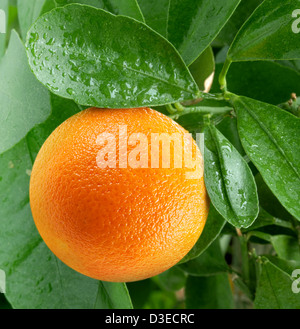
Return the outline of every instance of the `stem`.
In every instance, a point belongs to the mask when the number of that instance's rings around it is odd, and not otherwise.
[[[224,97],[222,93],[213,94],[207,93],[203,93],[201,98],[197,98],[189,101],[183,101],[181,104],[184,106],[190,106],[195,105],[199,103],[204,100],[213,100],[220,101],[224,100]]]
[[[216,115],[220,115],[225,114],[223,115],[230,114],[233,110],[233,108],[229,107],[210,107],[206,106],[200,107],[189,107],[185,108],[184,112],[174,114],[170,115],[170,118],[175,119],[176,119],[182,115],[190,114],[193,113],[197,113],[205,115],[206,114]]]
[[[228,57],[225,62],[221,72],[219,78],[220,87],[223,92],[227,92],[227,85],[226,76],[232,62]]]
[[[177,110],[173,108],[174,107],[170,104],[167,104],[166,107],[167,111],[171,114],[173,114],[177,113]]]
[[[174,104],[178,112],[183,112],[185,109],[185,107],[179,103],[178,102]]]
[[[238,238],[240,242],[242,261],[242,276],[246,284],[248,285],[250,281],[250,269],[249,260],[248,249],[248,245],[247,241],[244,236],[241,235],[240,234]]]

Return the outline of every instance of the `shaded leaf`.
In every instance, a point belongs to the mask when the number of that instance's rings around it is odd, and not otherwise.
[[[157,285],[154,283],[152,279],[147,279],[145,280],[138,281],[134,282],[131,282],[127,283],[127,287],[129,291],[134,309],[142,309],[148,301],[152,292],[158,289]]]
[[[18,8],[18,14],[21,33],[23,40],[27,39],[26,38],[26,35],[29,28],[39,16],[46,1],[47,0],[29,0],[31,1],[18,0],[17,4]]]
[[[8,49],[0,64],[0,76],[5,78],[0,78],[0,114],[1,118],[0,133],[0,154],[13,146],[18,142],[36,125],[44,121],[49,115],[51,111],[50,96],[49,91],[37,82],[28,65],[24,47],[16,32],[13,31]]]
[[[176,266],[173,266],[172,268],[166,271],[155,277],[153,277],[153,279],[162,289],[170,291],[177,291],[184,287],[186,282],[186,277],[185,273]]]
[[[229,20],[216,38],[213,43],[214,46],[219,46],[230,45],[234,39],[240,29],[245,22],[251,15],[258,5],[264,1],[262,0],[242,0],[230,19]]]
[[[4,294],[0,294],[0,309],[9,309],[13,308],[11,306],[6,299]]]
[[[228,275],[226,274],[219,274],[214,276],[204,277],[197,277],[189,276],[187,280],[186,291],[186,304],[187,308],[192,309],[230,309],[234,308],[234,302]]]
[[[241,0],[231,0],[221,3],[217,0],[203,1],[205,0],[164,0],[158,1],[138,0],[144,15],[147,24],[163,36],[167,38],[178,50],[182,56],[186,64],[189,65],[193,63],[211,43],[235,10]]]
[[[258,62],[241,62],[232,64],[227,74],[227,88],[233,93],[256,99],[257,100],[272,104],[277,105],[286,101],[291,98],[291,93],[296,93],[300,95],[300,76],[299,72],[275,62],[260,61]],[[219,92],[219,86],[216,78],[211,92]],[[222,64],[217,64],[216,69],[216,76],[218,76],[222,68]]]
[[[215,67],[214,55],[213,51],[211,47],[208,47],[190,66],[189,68],[200,90],[207,92],[209,92],[212,84],[213,83]]]
[[[69,5],[65,7],[55,9],[41,17],[31,28],[26,43],[30,66],[39,80],[53,92],[63,97],[72,99],[81,105],[116,108],[122,108],[160,105],[198,97],[200,93],[192,77],[174,48],[164,39],[143,24],[124,16],[115,16],[102,10],[82,5]],[[72,17],[80,17],[81,25],[77,24]]]
[[[4,11],[5,17],[5,22],[4,27],[5,25],[5,29],[7,32],[8,23],[8,19],[9,5],[8,0],[0,0],[0,10],[2,11],[1,13],[2,15],[0,16],[1,22],[0,27],[2,30],[3,26],[3,18],[2,16]],[[4,55],[6,47],[6,40],[7,36],[6,33],[0,33],[0,60],[3,55]]]
[[[228,20],[235,10],[241,0],[229,0],[220,2],[219,0],[212,0],[208,1],[202,0],[170,0],[167,29],[167,38],[179,51],[187,65],[189,65],[195,61],[198,57],[211,43]]]
[[[141,9],[146,22],[146,24],[152,28],[160,34],[165,37],[167,36],[167,22],[168,20],[170,0],[151,1],[147,0],[137,0]]]
[[[190,275],[197,276],[208,276],[226,272],[228,272],[229,268],[227,264],[221,251],[219,240],[215,240],[201,255],[185,263],[178,265],[179,268],[185,272]]]
[[[206,224],[205,223],[204,229],[200,237],[194,247],[190,251],[179,263],[180,264],[184,263],[200,256],[215,240],[219,235],[225,225],[226,221],[215,209],[211,203],[209,213]]]

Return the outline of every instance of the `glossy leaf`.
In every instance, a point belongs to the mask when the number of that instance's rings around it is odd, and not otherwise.
[[[256,293],[255,302],[255,307],[259,309],[300,309],[300,293],[297,294],[292,291],[292,287],[293,281],[291,277],[292,272],[288,274],[268,260],[267,258],[263,258],[262,270],[261,273]]]
[[[50,99],[50,95],[47,89],[42,86],[36,79],[29,68],[24,47],[17,33],[13,31],[8,49],[0,64],[0,114],[1,118],[0,131],[0,154],[13,146],[23,138],[35,125],[44,121],[50,114],[51,110]]]
[[[246,152],[261,174],[266,183],[284,207],[294,216],[300,220],[300,206],[299,202],[300,196],[300,146],[299,142],[300,128],[300,119],[287,112],[282,110],[275,106],[264,103],[244,97],[240,97],[231,95],[232,101],[237,113],[239,134],[244,148]]]
[[[70,4],[80,4],[92,6],[98,8],[103,9],[116,15],[122,15],[131,17],[135,19],[143,22],[144,18],[136,0],[56,0],[57,6],[64,6]]]
[[[250,226],[256,218],[258,214],[258,198],[254,178],[249,167],[244,159],[229,141],[213,126],[209,126],[205,131],[205,179],[206,185],[211,201],[220,214],[230,223],[238,228]]]
[[[268,60],[276,60],[299,59],[300,55],[299,35],[293,31],[297,16],[292,17],[292,13],[299,8],[299,0],[291,0],[284,2],[280,0],[265,0],[254,12],[248,20],[243,26],[236,37],[228,53],[228,59],[231,61]]]
[[[218,275],[206,277],[197,277],[189,276],[187,280],[186,291],[186,305],[188,309],[230,309],[234,308],[234,301],[232,293],[228,275],[226,274],[218,274]]]
[[[115,16],[102,10],[80,5],[71,5],[55,9],[41,17],[32,27],[28,34],[27,43],[27,51],[30,65],[37,78],[54,93],[66,98],[71,98],[81,105],[115,108],[122,108],[160,105],[198,97],[200,93],[193,79],[175,49],[164,39],[143,24],[123,16]],[[77,24],[71,17],[80,17],[81,25]]]
[[[225,225],[226,221],[215,209],[211,203],[209,213],[206,224],[205,223],[204,229],[200,237],[194,247],[190,251],[180,262],[180,264],[184,263],[200,256],[215,240],[219,235]]]
[[[229,268],[227,264],[221,251],[219,240],[215,240],[201,255],[185,263],[178,265],[178,267],[188,274],[195,276],[206,276],[215,275],[221,273],[228,272]]]
[[[29,182],[32,165],[35,157],[41,146],[50,133],[62,122],[70,116],[79,111],[79,107],[71,101],[52,96],[52,115],[43,123],[31,130],[27,136],[11,149],[0,156],[0,170],[1,174],[0,185],[0,199],[1,203],[0,214],[0,268],[6,271],[6,296],[14,308],[39,309],[56,309],[112,308],[131,308],[131,302],[124,284],[102,283],[77,273],[59,261],[47,247],[38,233],[31,215],[29,200]]]
[[[168,20],[167,38],[179,51],[187,65],[189,65],[195,61],[198,57],[211,43],[228,20],[235,10],[241,0],[229,0],[220,2],[219,0],[212,0],[208,1],[202,0],[170,0]]]

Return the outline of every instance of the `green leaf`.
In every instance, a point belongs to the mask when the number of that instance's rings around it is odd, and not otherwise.
[[[294,216],[300,220],[300,206],[299,202],[300,196],[300,146],[299,142],[300,128],[300,119],[287,112],[284,111],[275,106],[264,103],[244,97],[239,97],[231,94],[231,99],[237,113],[239,134],[244,148],[247,154],[261,174],[264,180],[274,194],[285,208]]]
[[[164,39],[143,24],[127,17],[121,16],[115,16],[102,10],[82,5],[71,5],[55,9],[41,17],[31,28],[28,34],[26,46],[30,65],[37,78],[54,93],[60,96],[72,99],[81,105],[115,108],[123,108],[160,105],[199,97],[200,93],[192,77],[174,48]],[[72,18],[77,16],[82,24],[78,25]]]
[[[80,4],[92,6],[96,8],[103,9],[116,15],[122,15],[131,17],[144,23],[144,18],[138,4],[136,0],[56,0],[57,6],[64,6],[70,4]]]
[[[257,309],[300,309],[300,294],[293,293],[292,289],[292,285],[293,281],[291,276],[272,263],[266,258],[264,256],[261,273],[259,280],[254,303]]]
[[[289,213],[287,211],[281,204],[266,184],[263,179],[260,173],[258,173],[255,177],[256,182],[258,191],[259,199],[260,206],[269,214],[274,218],[278,218],[282,219],[287,222],[292,220],[293,216]]]
[[[42,144],[51,132],[62,122],[72,115],[79,111],[78,106],[71,101],[52,96],[52,115],[43,123],[31,130],[27,136],[11,149],[0,155],[0,200],[1,204],[0,213],[0,268],[6,271],[6,296],[14,308],[45,309],[54,308],[63,309],[104,307],[108,308],[112,307],[119,308],[132,307],[126,290],[125,285],[109,283],[100,283],[76,272],[59,261],[47,247],[38,233],[31,215],[29,200],[29,182],[33,161]]]
[[[184,263],[200,256],[215,240],[221,232],[226,222],[226,221],[215,209],[211,203],[209,213],[206,224],[205,223],[204,229],[200,237],[194,247],[190,251],[180,262],[180,264]]]
[[[185,107],[184,111],[177,113],[173,115],[169,115],[172,119],[176,121],[187,130],[190,132],[194,132],[198,133],[203,130],[205,123],[204,117],[208,114],[212,115],[211,116],[211,121],[214,122],[214,121],[219,122],[219,118],[223,119],[225,115],[228,115],[234,109],[227,104],[222,102],[217,102],[209,100],[204,100],[193,106]]]
[[[206,187],[210,197],[211,201],[220,214],[231,224],[238,228],[250,226],[256,218],[258,214],[258,199],[255,181],[250,169],[246,162],[240,154],[228,140],[213,126],[210,126],[205,129],[205,177]]]
[[[36,125],[44,121],[49,115],[51,111],[50,98],[49,91],[37,82],[28,65],[24,47],[16,32],[13,31],[8,49],[0,64],[0,76],[5,78],[0,78],[0,115],[2,119],[0,127],[0,154],[13,146],[18,142]]]
[[[99,281],[99,287],[94,308],[97,309],[133,309],[130,299],[129,293],[125,283],[113,283],[109,282]]]
[[[170,292],[159,290],[153,290],[150,295],[147,301],[144,305],[144,309],[151,309],[149,310],[158,309],[173,309],[178,308],[179,301],[174,292]]]
[[[41,15],[57,7],[57,3],[56,0],[45,0],[45,2],[42,8],[40,15]]]
[[[259,229],[266,226],[274,225],[279,226],[281,229],[282,227],[292,229],[293,227],[291,223],[289,221],[283,220],[273,216],[266,211],[262,208],[260,206],[259,214],[256,220],[251,226],[246,229],[243,229],[243,232],[247,232],[253,230]]]
[[[215,66],[214,55],[213,51],[211,47],[208,47],[190,66],[189,68],[200,90],[207,92],[209,92],[210,89],[213,82],[214,76]]]
[[[300,261],[296,260],[286,260],[276,257],[278,256],[267,255],[262,256],[267,259],[274,265],[289,275],[291,275],[292,274],[294,270],[300,269]]]
[[[186,282],[186,277],[185,273],[176,266],[173,266],[172,268],[155,277],[152,278],[157,284],[159,286],[163,289],[169,291],[177,291],[184,287]]]
[[[154,283],[152,279],[145,279],[147,280],[143,280],[134,282],[129,282],[127,283],[127,287],[129,291],[134,309],[140,309],[144,308],[145,305],[149,299],[150,296],[153,291],[158,289],[157,285]]]
[[[0,294],[0,310],[5,309],[9,309],[13,308],[11,306],[6,299],[4,294]]]
[[[202,0],[164,0],[158,1],[138,0],[147,24],[163,36],[167,38],[179,51],[187,65],[191,65],[211,43],[226,23],[239,4],[240,0],[231,0],[222,2],[215,0],[206,1]]]
[[[208,276],[226,272],[228,272],[229,268],[227,264],[221,251],[219,240],[215,240],[201,255],[185,263],[178,265],[179,268],[185,272],[190,275],[197,276]]]
[[[299,35],[292,30],[295,24],[296,18],[291,15],[299,6],[299,0],[291,0],[284,2],[280,0],[265,0],[254,12],[241,29],[235,39],[228,53],[228,60],[233,61],[270,60],[283,60],[300,59]]]
[[[233,63],[230,68],[227,74],[227,88],[233,93],[256,99],[257,100],[272,104],[277,105],[286,101],[291,98],[291,93],[295,93],[300,95],[300,74],[296,71],[290,68],[274,62],[261,61],[257,62],[247,62]],[[216,78],[213,88],[210,92],[219,92],[219,86]],[[222,64],[217,64],[216,69],[216,76],[218,76],[222,68]]]
[[[278,256],[279,257],[283,259],[290,260],[296,260],[300,261],[300,248],[299,243],[296,238],[290,236],[284,235],[276,235],[271,237],[271,242]]]
[[[169,12],[170,0],[151,1],[147,0],[137,0],[142,12],[145,19],[146,24],[152,28],[160,34],[165,37],[167,37],[167,24]]]
[[[0,33],[0,60],[3,55],[4,55],[6,47],[6,43],[8,22],[8,17],[9,7],[8,0],[0,0],[0,9],[2,12],[2,16],[4,11],[5,17],[5,25],[6,33]],[[1,24],[0,25],[1,29],[3,28],[2,23],[3,25],[3,18],[4,17],[0,16],[0,20]]]
[[[213,43],[214,46],[221,47],[225,45],[230,45],[234,39],[240,29],[245,22],[250,16],[257,7],[264,0],[242,0],[230,19],[229,20],[216,38]]]
[[[208,1],[202,0],[170,0],[168,13],[167,34],[167,38],[179,51],[187,65],[189,65],[195,61],[198,57],[211,43],[226,23],[235,10],[241,0],[230,0],[226,1],[212,0]]]
[[[29,0],[31,1],[18,0],[17,4],[18,8],[18,14],[21,33],[23,40],[27,39],[26,38],[27,31],[28,31],[30,27],[39,16],[45,3],[45,0]]]
[[[187,280],[186,291],[186,307],[189,309],[234,309],[234,302],[228,275],[226,274],[218,274],[218,275],[207,277],[197,277],[189,276]]]
[[[245,151],[244,151],[242,146],[240,140],[237,127],[237,121],[236,117],[230,116],[226,116],[216,127],[230,142],[239,152],[243,157],[245,155]]]

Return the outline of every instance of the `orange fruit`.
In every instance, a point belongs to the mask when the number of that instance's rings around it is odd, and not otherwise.
[[[187,137],[187,132],[179,125],[163,114],[148,108],[124,109],[104,109],[90,108],[68,119],[55,130],[46,141],[39,152],[33,167],[30,183],[30,203],[34,220],[40,234],[47,245],[56,256],[71,268],[87,276],[104,281],[121,282],[136,281],[154,276],[170,268],[183,258],[194,245],[202,232],[208,213],[209,204],[202,174],[197,178],[189,176],[196,167],[192,168],[193,163],[202,170],[202,156],[194,140]],[[162,133],[177,136],[169,146],[170,167],[167,160],[163,157],[164,149],[161,144],[159,154],[154,152],[154,143],[158,141]],[[172,163],[193,146],[193,162],[184,158],[185,164],[181,166]],[[183,151],[176,147],[176,138],[183,141]],[[123,135],[119,132],[123,129]]]

